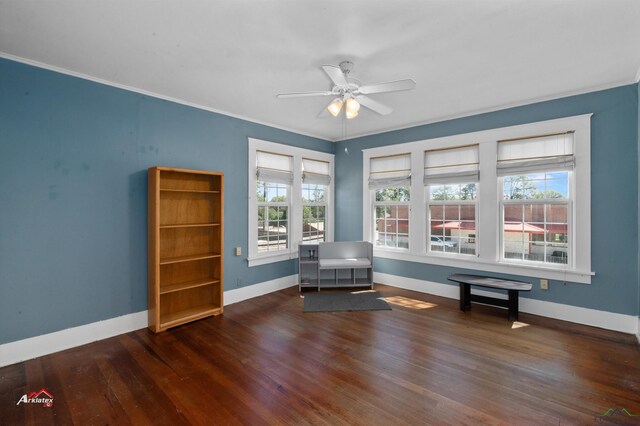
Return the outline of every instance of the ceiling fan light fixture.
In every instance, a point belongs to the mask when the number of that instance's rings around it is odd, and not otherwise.
[[[358,116],[358,110],[354,111],[350,111],[349,109],[345,109],[345,115],[347,119],[352,119]]]
[[[329,104],[327,108],[330,114],[331,114],[335,117],[337,117],[341,110],[343,105],[343,102],[338,98],[337,98]]]
[[[352,114],[352,118],[358,115],[358,112],[360,108],[360,104],[356,99],[352,98],[348,98],[346,101],[346,113],[350,113]]]

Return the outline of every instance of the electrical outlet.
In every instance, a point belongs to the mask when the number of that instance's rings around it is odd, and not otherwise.
[[[236,256],[240,256],[242,253],[241,247],[236,247],[235,250],[235,254]]]
[[[540,279],[540,288],[543,290],[548,290],[549,288],[548,284],[548,280],[546,279]]]

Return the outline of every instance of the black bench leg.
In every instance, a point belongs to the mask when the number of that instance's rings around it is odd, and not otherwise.
[[[509,321],[518,321],[519,302],[518,298],[519,292],[515,290],[508,290],[508,317]]]
[[[471,310],[470,309],[471,305],[470,294],[470,286],[469,284],[459,283],[460,293],[460,310],[465,311]]]

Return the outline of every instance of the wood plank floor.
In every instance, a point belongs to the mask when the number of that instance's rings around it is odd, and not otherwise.
[[[184,424],[328,424],[370,425],[433,424],[594,424],[594,418],[611,408],[626,408],[630,414],[640,414],[640,349],[633,336],[522,314],[519,323],[507,322],[505,310],[474,304],[471,312],[459,312],[456,301],[379,285],[375,288],[392,302],[393,311],[325,313],[302,313],[303,302],[295,287],[225,307],[224,316],[206,319],[156,335],[141,330],[0,369],[0,423],[9,425],[30,424],[136,424],[173,425]],[[33,403],[16,405],[23,394],[44,388],[55,396],[52,408]]]

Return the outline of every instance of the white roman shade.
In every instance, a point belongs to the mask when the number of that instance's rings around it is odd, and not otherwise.
[[[574,132],[563,132],[563,133],[505,140],[498,141],[498,151],[497,176],[503,176],[520,175],[532,172],[559,171],[572,170],[574,166],[574,152],[573,148]]]
[[[262,151],[256,151],[256,157],[257,167],[256,172],[257,180],[272,183],[280,183],[289,185],[293,183],[292,158],[293,157],[284,155],[271,153]]]
[[[479,181],[479,145],[475,144],[456,147],[430,150],[425,151],[425,165],[423,181],[425,185],[457,183],[470,183]]]
[[[411,158],[409,153],[380,157],[375,157],[370,159],[369,189],[375,189],[393,187],[401,187],[410,186],[411,180]]]
[[[303,172],[302,173],[302,179],[303,183],[325,185],[329,185],[331,181],[330,170],[330,166],[329,162],[322,161],[303,158],[302,163]]]

